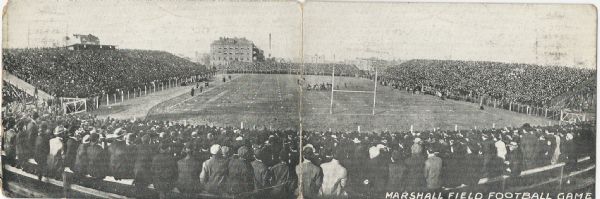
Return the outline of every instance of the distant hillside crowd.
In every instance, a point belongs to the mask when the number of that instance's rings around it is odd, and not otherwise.
[[[331,75],[332,71],[332,66],[335,66],[335,72],[336,76],[354,76],[362,74],[362,71],[353,65],[332,63],[307,63],[303,64],[299,63],[291,63],[269,62],[234,62],[218,68],[229,73],[253,73],[276,74],[298,74],[302,73],[306,75]]]

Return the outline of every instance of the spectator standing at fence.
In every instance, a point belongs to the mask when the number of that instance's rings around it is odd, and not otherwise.
[[[29,141],[29,146],[35,146],[36,139],[38,135],[39,128],[37,120],[39,119],[39,115],[37,111],[32,114],[32,118],[29,118],[27,121],[26,129],[25,129],[27,133]]]
[[[227,172],[227,162],[222,155],[221,146],[217,144],[213,144],[210,148],[211,157],[202,164],[202,170],[200,174],[200,181],[204,186],[206,192],[214,194],[218,194],[222,193],[225,188],[225,180]]]
[[[191,89],[190,93],[193,98],[195,92],[194,88],[191,88]]]
[[[171,143],[161,143],[159,147],[159,154],[153,157],[152,164],[152,183],[154,187],[159,193],[159,199],[166,199],[166,194],[174,188],[176,183],[178,170],[176,160],[173,156],[171,150]]]
[[[88,168],[87,170],[89,158],[87,156],[87,148],[88,148],[90,144],[89,139],[90,139],[90,135],[88,134],[82,138],[82,143],[78,146],[75,158],[75,161],[72,168],[70,169],[74,172],[73,178],[78,179],[86,175],[88,170]]]
[[[498,134],[494,136],[495,141],[494,145],[496,148],[496,152],[497,156],[503,160],[505,160],[506,159],[507,149],[506,145],[502,136]]]
[[[6,131],[4,136],[2,136],[3,142],[2,150],[5,152],[5,155],[6,159],[2,162],[5,162],[10,165],[14,166],[16,158],[16,140],[17,134],[13,128],[10,128]]]
[[[110,153],[110,167],[112,175],[116,180],[127,179],[133,178],[133,168],[135,159],[131,158],[135,156],[135,147],[131,144],[133,138],[134,140],[134,135],[126,133],[125,130],[119,130],[120,131],[114,133],[118,136],[111,144],[108,148],[108,152]]]
[[[16,127],[17,131],[16,142],[16,156],[18,161],[17,163],[18,167],[23,168],[24,168],[25,165],[28,159],[31,158],[33,149],[35,145],[31,145],[29,141],[29,135],[27,131],[26,130],[26,122],[27,118],[21,118],[17,123]]]
[[[226,192],[230,194],[235,195],[242,193],[251,193],[254,189],[254,175],[252,166],[248,160],[250,157],[250,152],[246,146],[240,146],[237,151],[237,158],[233,158],[229,161],[228,166],[227,183]]]
[[[421,191],[425,186],[425,177],[424,173],[425,159],[420,151],[415,149],[421,149],[420,147],[411,147],[416,150],[411,150],[411,155],[406,161],[407,170],[406,174],[406,191]]]
[[[49,156],[51,156],[50,149],[50,135],[46,125],[43,125],[40,131],[38,136],[36,138],[34,155],[34,159],[37,163],[36,168],[36,172],[38,176],[38,180],[42,180],[42,176],[48,176],[48,167],[52,166],[51,161],[47,161]]]
[[[377,193],[381,191],[381,190],[385,188],[385,183],[388,177],[387,175],[388,167],[387,169],[389,158],[384,152],[385,146],[382,144],[378,144],[374,146],[371,146],[368,150],[369,158],[366,162],[362,163],[364,168],[361,172],[365,173],[363,181],[368,179],[369,188],[371,193]]]
[[[427,191],[434,192],[440,191],[441,189],[441,179],[442,159],[438,157],[437,156],[437,151],[432,148],[434,150],[428,150],[428,157],[426,161],[425,162],[424,172],[427,185]]]
[[[534,134],[533,130],[530,125],[526,123],[527,124],[524,124],[522,128],[523,133],[521,139],[521,149],[523,154],[524,162],[524,168],[527,169],[535,168],[536,154],[538,150],[537,143],[538,145],[538,140],[536,136]]]
[[[49,152],[47,160],[48,168],[48,176],[51,177],[58,178],[62,176],[62,172],[64,167],[64,150],[65,152],[64,144],[64,140],[65,128],[59,128],[54,133],[54,138],[49,140]]]
[[[133,183],[136,189],[137,197],[143,197],[146,189],[148,185],[152,183],[152,174],[151,167],[153,155],[156,153],[155,144],[151,144],[151,138],[149,134],[143,135],[140,140],[142,142],[136,145],[135,153],[134,178]]]
[[[490,134],[484,134],[481,136],[482,140],[481,142],[482,148],[481,150],[483,154],[483,168],[482,172],[484,175],[488,175],[491,173],[492,167],[495,165],[492,165],[492,161],[497,155],[496,147],[495,146],[494,141],[489,138]]]
[[[199,192],[201,187],[200,181],[199,177],[201,168],[200,162],[194,158],[193,153],[194,152],[193,145],[189,142],[184,145],[183,152],[186,154],[185,157],[177,162],[178,174],[177,183],[177,187],[180,192],[189,194]]]
[[[268,167],[265,163],[268,159],[270,155],[266,150],[266,147],[255,150],[255,160],[251,162],[253,168],[254,176],[254,180],[255,190],[259,196],[265,197],[265,195],[269,190],[264,190],[270,186],[271,174]]]
[[[314,149],[310,147],[305,147],[302,151],[303,158],[303,162],[296,166],[296,173],[298,173],[300,178],[300,185],[298,190],[298,194],[307,199],[312,199],[318,197],[319,189],[321,188],[323,180],[323,173],[322,169],[318,166],[314,164],[312,159],[315,158]]]
[[[63,165],[71,171],[72,171],[76,161],[78,147],[79,147],[81,143],[81,136],[83,129],[80,129],[76,131],[71,135],[66,138],[67,139],[65,147],[65,156]]]
[[[339,159],[344,157],[343,153],[339,148],[334,150],[333,155],[330,161],[326,163],[320,164],[323,171],[324,176],[323,177],[323,181],[321,191],[321,195],[325,197],[337,197],[342,196],[347,193],[344,193],[344,189],[347,182],[347,170],[339,163]]]
[[[274,198],[279,198],[283,199],[292,197],[291,193],[293,189],[294,183],[292,182],[289,165],[288,166],[289,156],[289,151],[286,149],[282,149],[277,155],[278,163],[271,167],[270,172],[272,175],[271,183],[274,187],[271,191],[271,196]]]
[[[99,179],[104,179],[108,174],[109,155],[107,151],[101,146],[101,142],[100,137],[98,133],[94,133],[90,135],[90,144],[87,148],[87,157],[88,159],[87,172],[92,178]]]
[[[403,161],[402,152],[398,151],[399,150],[394,150],[391,155],[391,161],[388,166],[388,180],[386,184],[386,191],[404,191],[406,182],[406,171],[407,169]]]
[[[508,145],[509,150],[507,154],[505,164],[508,164],[508,170],[516,185],[520,185],[521,183],[520,176],[523,166],[523,156],[521,151],[519,148],[517,143],[513,141],[509,143],[509,147]]]

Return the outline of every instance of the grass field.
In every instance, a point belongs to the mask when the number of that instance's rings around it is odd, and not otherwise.
[[[411,94],[404,91],[393,90],[389,87],[378,86],[375,115],[371,115],[373,99],[372,93],[334,93],[334,114],[329,114],[331,91],[308,91],[304,88],[301,95],[296,75],[268,75],[249,74],[245,75],[232,75],[233,79],[223,84],[208,88],[192,97],[188,92],[173,97],[154,106],[148,111],[147,119],[184,121],[199,124],[238,126],[243,122],[245,127],[289,129],[288,128],[298,129],[301,119],[303,129],[314,130],[356,130],[360,125],[361,131],[402,130],[409,130],[412,124],[415,131],[434,128],[453,129],[456,124],[459,129],[486,128],[509,126],[519,126],[527,122],[533,125],[547,125],[550,120],[487,107],[484,111],[479,109],[477,104],[442,99],[432,96]],[[350,90],[373,91],[373,82],[365,79],[342,77],[336,77],[336,83],[340,89]],[[306,83],[328,83],[332,78],[326,76],[305,76]]]

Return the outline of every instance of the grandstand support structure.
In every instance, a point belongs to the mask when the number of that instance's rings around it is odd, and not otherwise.
[[[576,122],[587,121],[586,118],[586,114],[584,113],[578,113],[570,112],[563,110],[561,110],[560,115],[560,121],[563,122],[567,122],[571,123]]]
[[[60,99],[64,114],[75,114],[85,112],[87,111],[87,100],[84,98],[69,98],[61,97]]]
[[[332,73],[331,86],[330,107],[330,115],[334,114],[333,113],[333,108],[334,94],[335,92],[350,93],[371,93],[373,94],[372,115],[375,115],[376,101],[377,84],[378,76],[377,67],[374,67],[375,71],[374,83],[374,87],[373,91],[365,91],[345,90],[338,90],[334,89],[335,87],[335,66],[336,65],[332,66]]]

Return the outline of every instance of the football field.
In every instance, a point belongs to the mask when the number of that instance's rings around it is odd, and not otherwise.
[[[150,109],[146,118],[156,120],[184,121],[196,124],[211,124],[221,126],[242,126],[249,128],[298,129],[301,123],[304,130],[357,130],[360,125],[361,131],[401,130],[407,132],[412,124],[414,130],[421,130],[437,128],[451,130],[456,126],[460,129],[485,128],[511,126],[519,126],[526,122],[535,125],[548,125],[551,120],[488,107],[484,110],[479,109],[478,104],[449,100],[442,100],[437,97],[426,95],[412,94],[405,91],[393,90],[389,87],[378,86],[377,90],[375,115],[372,115],[373,93],[334,93],[333,114],[330,114],[330,90],[306,90],[307,84],[328,84],[332,79],[328,76],[308,76],[301,82],[302,92],[298,83],[298,76],[292,75],[245,74],[243,75],[232,75],[232,79],[222,84],[205,89],[202,93],[197,92],[193,97],[188,92],[159,103]],[[371,80],[349,77],[336,77],[337,89],[360,91],[372,91],[374,86]],[[222,81],[219,77],[215,81]]]

